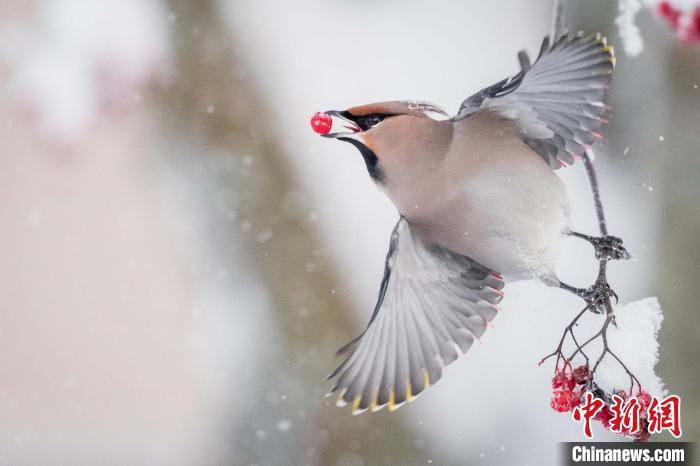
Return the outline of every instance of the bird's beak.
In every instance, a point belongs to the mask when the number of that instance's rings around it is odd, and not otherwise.
[[[351,120],[348,112],[332,110],[325,112],[324,113],[331,116],[333,119],[333,123],[330,129],[334,129],[341,127],[348,131],[343,131],[333,132],[320,135],[327,138],[332,138],[347,137],[362,132],[362,130],[355,122]]]

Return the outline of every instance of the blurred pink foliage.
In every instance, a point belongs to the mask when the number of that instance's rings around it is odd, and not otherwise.
[[[153,83],[163,79],[166,73],[169,55],[167,25],[169,18],[161,3],[156,0],[108,0],[97,2],[86,0],[44,0],[36,4],[36,15],[0,21],[0,36],[4,45],[0,46],[0,58],[9,67],[10,95],[19,106],[22,113],[30,118],[37,131],[52,144],[73,145],[85,136],[100,115],[115,113],[141,101],[143,92]]]

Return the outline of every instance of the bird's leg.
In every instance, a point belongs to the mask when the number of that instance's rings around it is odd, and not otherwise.
[[[611,297],[615,298],[616,302],[619,301],[617,295],[606,282],[596,281],[595,284],[588,288],[577,288],[560,281],[558,287],[570,292],[584,299],[589,304],[591,311],[598,313],[603,313],[605,302]]]
[[[567,234],[583,239],[592,244],[595,249],[595,255],[597,260],[627,260],[631,258],[631,256],[623,245],[623,242],[621,238],[609,235],[601,237],[595,237],[572,231]]]

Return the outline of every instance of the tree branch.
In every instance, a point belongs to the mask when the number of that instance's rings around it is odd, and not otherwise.
[[[554,43],[559,36],[561,36],[564,31],[566,22],[566,13],[568,5],[568,0],[554,0],[553,13],[552,18],[550,38],[551,43]]]
[[[584,167],[586,171],[593,196],[593,200],[599,226],[601,236],[607,236],[608,232],[598,182],[597,175],[588,149],[583,156]]]

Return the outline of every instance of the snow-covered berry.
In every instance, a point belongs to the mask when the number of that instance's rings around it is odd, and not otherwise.
[[[591,379],[591,372],[588,366],[584,365],[578,367],[572,371],[572,376],[577,384],[582,385],[588,383]]]
[[[642,391],[637,395],[637,398],[642,408],[642,411],[645,412],[650,405],[652,400],[651,396],[648,392]]]
[[[563,370],[556,373],[552,380],[552,388],[557,389],[563,389],[571,391],[575,387],[576,383],[573,376],[569,374],[567,374],[565,370]]]
[[[580,404],[580,399],[579,395],[571,390],[565,389],[563,390],[556,390],[550,402],[550,406],[557,412],[567,412],[572,410]]]

